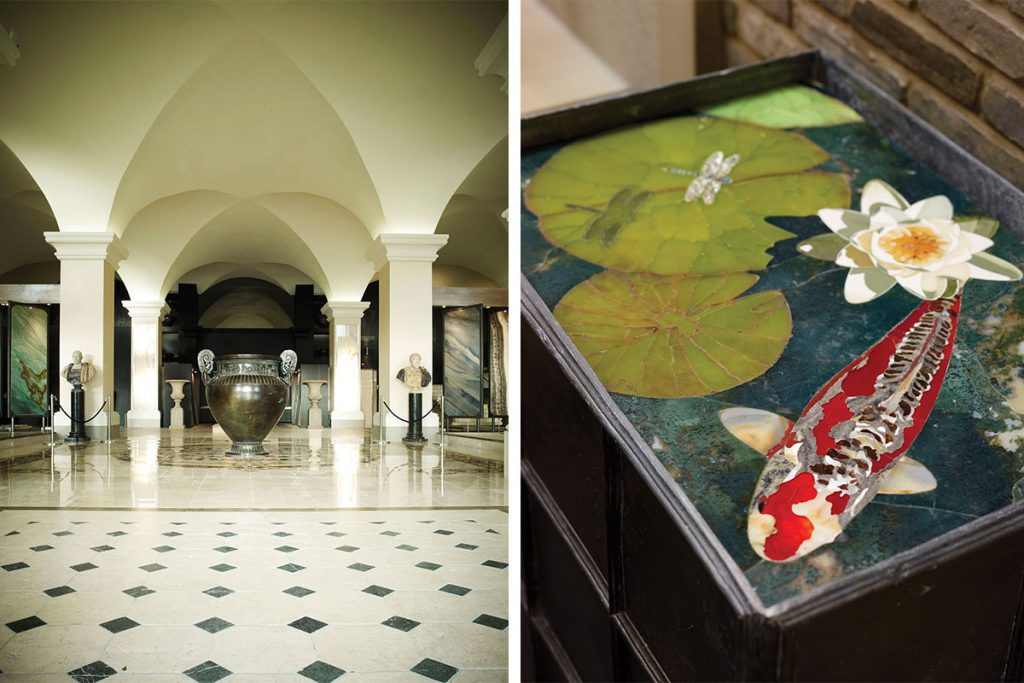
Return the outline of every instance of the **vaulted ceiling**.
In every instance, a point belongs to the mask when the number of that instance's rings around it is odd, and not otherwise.
[[[14,67],[0,65],[0,230],[20,246],[0,255],[0,280],[16,279],[31,264],[54,260],[40,234],[45,230],[110,230],[119,235],[129,255],[118,270],[133,299],[160,299],[181,280],[211,285],[235,277],[258,277],[286,287],[308,282],[335,300],[357,300],[374,273],[364,254],[379,233],[445,233],[452,236],[438,263],[467,269],[507,286],[507,228],[500,216],[507,206],[507,100],[499,76],[480,77],[473,63],[507,15],[506,2],[370,2],[0,2],[0,25],[18,33],[21,57]]]

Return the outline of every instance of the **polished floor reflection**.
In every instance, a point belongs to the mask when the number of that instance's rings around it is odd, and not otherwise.
[[[160,430],[130,430],[127,437],[108,443],[94,443],[74,447],[59,445],[52,449],[41,439],[18,439],[0,452],[0,506],[17,507],[239,509],[312,509],[452,507],[501,507],[507,504],[501,454],[458,446],[411,448],[400,443],[366,444],[362,431],[313,431],[287,426],[276,428],[264,443],[271,455],[246,458],[224,455],[229,442],[220,430],[205,426],[182,431]]]

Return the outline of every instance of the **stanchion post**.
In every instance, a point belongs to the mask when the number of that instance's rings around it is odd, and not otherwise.
[[[105,403],[106,407],[106,440],[108,444],[111,442],[111,422],[110,417],[111,415],[110,396],[108,396]]]
[[[385,416],[383,410],[383,400],[379,385],[379,382],[377,386],[378,404],[378,411],[380,426],[380,442],[385,444]]]
[[[440,445],[443,449],[445,445],[445,397],[443,391],[440,396]]]

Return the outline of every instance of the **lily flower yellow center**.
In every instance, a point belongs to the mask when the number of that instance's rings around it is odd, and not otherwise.
[[[922,266],[937,262],[945,256],[950,242],[940,235],[931,227],[924,225],[909,225],[885,235],[879,239],[878,245],[896,261],[907,265]]]

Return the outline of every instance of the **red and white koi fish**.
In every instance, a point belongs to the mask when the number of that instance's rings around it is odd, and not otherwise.
[[[769,457],[755,489],[748,518],[748,537],[754,550],[766,560],[781,562],[796,559],[834,540],[876,494],[919,493],[935,489],[936,480],[924,466],[905,455],[923,428],[934,405],[949,364],[959,316],[960,296],[921,302],[911,314],[862,355],[855,359],[820,389],[794,423],[766,411],[731,407],[720,412],[722,423],[733,435]]]

